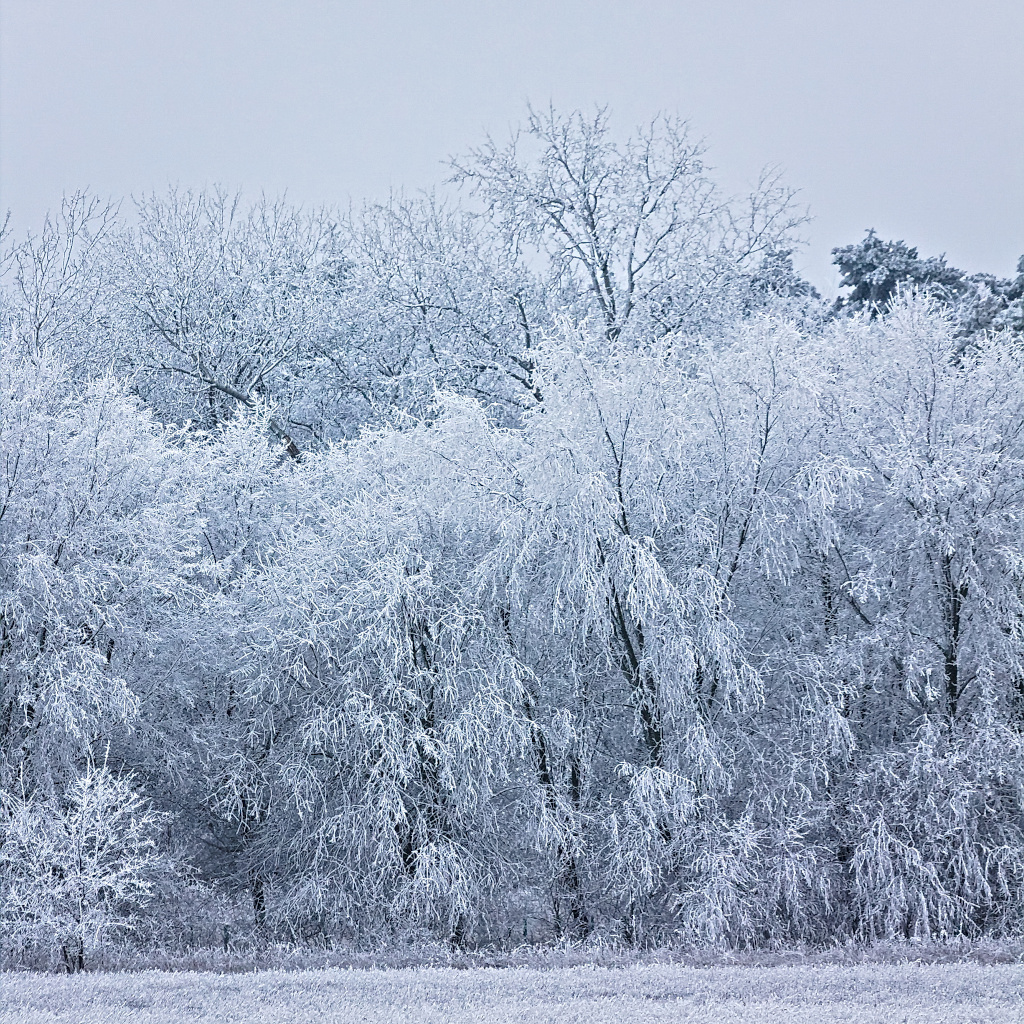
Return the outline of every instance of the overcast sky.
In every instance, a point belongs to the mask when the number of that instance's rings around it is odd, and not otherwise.
[[[331,204],[385,196],[390,188],[426,188],[444,179],[444,159],[522,120],[527,100],[568,109],[607,104],[623,130],[663,110],[683,114],[706,140],[720,181],[731,191],[750,183],[764,164],[778,165],[811,207],[810,246],[800,263],[819,288],[835,291],[828,249],[859,239],[868,226],[917,245],[925,255],[945,252],[955,266],[1009,275],[1024,247],[1024,0],[404,0],[0,0],[0,210],[9,208],[18,231],[38,223],[64,192],[86,187],[113,197],[158,188],[215,183]]]

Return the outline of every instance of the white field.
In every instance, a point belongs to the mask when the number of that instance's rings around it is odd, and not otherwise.
[[[14,1024],[195,1024],[206,1021],[222,1024],[348,1024],[352,1022],[413,1022],[425,1024],[536,1024],[621,1024],[650,1021],[709,1022],[716,1024],[832,1024],[838,1022],[913,1024],[1022,1024],[1024,1020],[1024,965],[889,965],[690,968],[664,965],[621,968],[485,969],[332,970],[300,972],[269,971],[252,974],[166,973],[90,974],[74,977],[0,973],[0,1022]]]

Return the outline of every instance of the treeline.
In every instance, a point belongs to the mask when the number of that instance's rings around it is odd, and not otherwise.
[[[792,268],[802,218],[789,191],[768,177],[745,199],[720,196],[682,122],[659,121],[617,145],[604,118],[545,111],[506,147],[490,142],[451,165],[462,199],[402,198],[343,216],[203,192],[147,197],[119,211],[78,195],[38,235],[7,247],[0,367],[0,910],[5,961],[84,966],[105,943],[187,945],[225,925],[255,941],[376,943],[416,934],[461,945],[601,936],[633,944],[703,942],[741,946],[842,940],[1020,934],[1024,882],[1024,280],[963,273],[875,235],[835,253],[847,289],[829,306]]]

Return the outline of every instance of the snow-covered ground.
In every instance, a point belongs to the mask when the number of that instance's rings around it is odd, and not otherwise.
[[[174,1024],[207,1020],[223,1023],[287,1024],[410,1021],[425,1024],[575,1023],[598,1024],[650,1021],[778,1024],[869,1024],[1020,1023],[1024,1018],[1024,966],[963,964],[688,968],[673,966],[557,969],[491,969],[339,970],[225,975],[176,973],[93,974],[70,977],[0,974],[0,1023],[9,1024]]]

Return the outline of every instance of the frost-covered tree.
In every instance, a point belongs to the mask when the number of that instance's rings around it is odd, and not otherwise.
[[[152,654],[154,619],[168,620],[188,590],[185,568],[192,554],[184,520],[190,512],[173,443],[114,379],[77,382],[59,358],[30,348],[17,339],[0,341],[0,711],[0,779],[5,786],[21,785],[58,793],[96,741],[134,720],[140,703],[131,682]]]
[[[559,297],[546,291],[526,261],[517,238],[504,236],[485,221],[433,195],[416,199],[395,196],[386,204],[369,207],[350,220],[347,251],[353,263],[347,329],[337,337],[337,355],[358,365],[365,395],[376,418],[387,419],[389,407],[418,412],[429,405],[438,387],[477,397],[500,418],[514,417],[540,398],[536,383],[536,351],[553,322],[553,309],[560,308]]]
[[[1017,280],[1001,279],[992,274],[980,273],[970,275],[947,264],[945,256],[921,258],[917,249],[901,241],[883,241],[872,228],[860,243],[832,249],[833,261],[842,274],[841,286],[850,290],[836,301],[834,309],[850,312],[867,312],[873,317],[883,313],[899,291],[921,291],[956,310],[959,334],[968,339],[980,331],[1006,329],[1021,332],[1021,303],[1024,292],[1024,256],[1019,266]]]
[[[866,936],[959,933],[981,926],[1007,928],[1015,903],[991,895],[1020,891],[1020,774],[1017,768],[1020,696],[1018,469],[1022,418],[1019,353],[1006,337],[981,342],[969,357],[961,351],[956,324],[949,314],[922,300],[900,304],[878,325],[845,322],[816,344],[829,373],[820,382],[818,442],[825,472],[809,495],[822,513],[796,549],[799,569],[791,578],[774,633],[765,646],[779,667],[768,679],[768,703],[792,708],[786,715],[801,731],[772,727],[806,769],[807,844],[832,849],[832,897],[844,912],[831,926]],[[955,824],[960,806],[977,807],[966,830]],[[1006,758],[980,754],[1004,749]]]
[[[39,233],[29,232],[27,238],[0,251],[0,270],[6,270],[18,316],[12,326],[31,350],[38,351],[47,346],[55,346],[67,357],[83,358],[87,353],[73,350],[91,337],[102,325],[106,311],[105,300],[109,294],[111,268],[102,250],[117,224],[118,208],[83,191],[64,198],[59,213],[47,216]],[[0,242],[7,241],[0,232]]]
[[[458,943],[480,928],[502,885],[509,884],[502,822],[515,821],[500,793],[516,780],[526,731],[519,708],[520,671],[477,588],[475,563],[486,556],[501,519],[491,513],[493,502],[446,470],[461,431],[487,435],[478,412],[473,417],[423,431],[390,432],[324,455],[304,486],[314,488],[313,515],[290,531],[273,569],[250,587],[259,612],[245,636],[248,677],[245,699],[255,712],[258,744],[269,751],[282,801],[260,846],[287,907],[304,909],[345,928],[392,927],[404,920],[424,922]]]
[[[134,225],[120,229],[105,255],[118,284],[110,321],[111,344],[123,366],[133,372],[141,395],[164,417],[211,426],[231,417],[237,408],[270,401],[278,411],[266,424],[298,454],[292,434],[317,439],[336,430],[335,420],[344,420],[344,381],[339,381],[323,354],[330,346],[337,303],[344,286],[345,269],[335,224],[326,210],[305,212],[282,201],[262,200],[246,209],[238,197],[219,191],[146,196],[135,203]]]
[[[504,146],[492,140],[453,162],[454,180],[470,190],[507,243],[532,253],[543,263],[546,287],[562,293],[577,319],[591,317],[611,340],[628,328],[655,334],[712,327],[749,297],[751,277],[780,250],[791,249],[802,218],[794,206],[794,193],[767,171],[746,198],[724,198],[705,166],[703,145],[691,137],[687,123],[672,117],[657,118],[620,144],[611,133],[608,112],[563,114],[551,108],[529,111],[526,127]]]
[[[453,177],[469,200],[468,207],[430,195],[415,199],[397,196],[350,219],[346,252],[352,262],[346,324],[334,348],[380,419],[390,405],[421,415],[439,386],[479,399],[499,422],[511,423],[543,397],[538,386],[539,351],[563,321],[602,330],[607,343],[629,327],[634,339],[682,330],[719,331],[730,319],[770,306],[813,306],[812,289],[795,274],[790,257],[801,220],[790,193],[775,176],[765,175],[748,198],[724,199],[704,165],[702,145],[692,140],[683,121],[659,118],[620,144],[603,110],[591,117],[530,111],[527,127],[504,148],[492,141],[453,162]]]
[[[88,958],[114,936],[130,934],[137,913],[146,906],[167,866],[157,852],[157,836],[163,820],[132,787],[130,778],[114,776],[107,768],[89,764],[59,800],[0,793],[0,919],[5,927],[4,944],[39,951],[71,974],[86,969]]]

